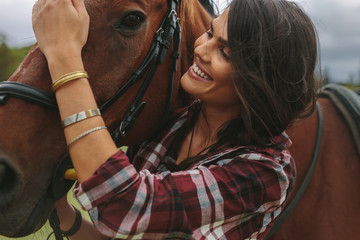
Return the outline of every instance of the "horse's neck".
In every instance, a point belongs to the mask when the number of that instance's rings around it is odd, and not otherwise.
[[[179,74],[178,79],[185,73],[187,72],[188,68],[192,65],[193,61],[194,48],[194,44],[197,38],[205,32],[209,27],[211,18],[207,11],[204,9],[198,0],[181,0],[180,17],[180,24],[182,29],[181,36],[181,49],[180,47],[181,55],[181,74]],[[179,93],[177,99],[177,107],[188,105],[192,98],[180,88]]]

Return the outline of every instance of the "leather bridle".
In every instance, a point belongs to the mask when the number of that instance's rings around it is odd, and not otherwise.
[[[181,37],[181,29],[177,15],[176,9],[181,0],[168,0],[168,10],[159,27],[155,34],[149,50],[143,62],[138,69],[134,72],[130,78],[115,94],[100,107],[100,111],[103,112],[115,102],[132,86],[144,78],[141,86],[135,98],[126,113],[120,125],[111,135],[115,143],[118,143],[134,124],[137,118],[144,108],[147,103],[142,100],[158,67],[164,61],[167,51],[173,42],[173,51],[171,57],[172,61],[171,66],[171,72],[169,88],[167,99],[167,104],[163,116],[167,116],[171,106],[173,86],[174,86],[174,76],[177,69],[177,61],[179,57],[179,52]],[[0,83],[0,104],[5,104],[10,97],[18,98],[50,109],[57,110],[57,103],[54,95],[37,88],[22,83],[5,81]],[[64,174],[66,170],[72,167],[72,165],[69,153],[66,153],[59,162],[56,168],[49,190],[52,197],[56,200],[64,196],[69,190],[73,184],[73,181],[64,179]]]

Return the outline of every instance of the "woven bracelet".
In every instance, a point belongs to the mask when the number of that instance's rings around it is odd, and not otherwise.
[[[102,129],[106,129],[108,127],[104,126],[98,126],[100,127],[96,127],[85,132],[81,134],[72,140],[68,145],[69,148],[71,144],[72,145],[75,142],[89,134]]]
[[[79,231],[80,228],[82,223],[82,216],[80,212],[77,208],[73,207],[75,210],[76,215],[75,217],[75,221],[71,228],[69,230],[65,231],[62,231],[61,229],[62,234],[64,237],[68,237],[72,236]]]

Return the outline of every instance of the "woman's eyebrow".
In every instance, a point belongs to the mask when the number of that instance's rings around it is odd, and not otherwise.
[[[228,41],[222,38],[223,37],[218,37],[218,41],[222,44],[228,47],[229,45]],[[210,22],[210,29],[212,33],[214,33],[214,29],[213,24],[214,17]]]

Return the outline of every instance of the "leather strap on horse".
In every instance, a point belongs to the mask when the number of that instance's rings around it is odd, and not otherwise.
[[[25,100],[26,101],[34,103],[41,106],[55,110],[58,110],[56,100],[54,95],[44,91],[25,84],[20,83],[16,82],[2,81],[4,82],[0,82],[0,104],[5,104],[9,97],[13,97]]]
[[[51,213],[49,218],[49,222],[51,227],[53,230],[53,232],[49,234],[48,238],[47,238],[48,240],[53,233],[54,235],[56,240],[63,240],[63,237],[62,232],[60,228],[60,221],[58,217],[56,208],[54,208]]]
[[[140,80],[145,72],[147,71],[147,75],[144,80],[133,102],[127,111],[124,118],[119,127],[112,135],[115,143],[119,142],[122,137],[125,136],[128,131],[133,125],[137,118],[144,108],[146,104],[142,99],[146,92],[156,71],[160,64],[162,64],[165,58],[167,51],[170,47],[173,37],[174,39],[171,70],[169,90],[166,108],[164,112],[165,117],[167,115],[171,105],[174,74],[177,69],[177,61],[179,57],[180,39],[180,34],[181,30],[176,11],[178,0],[173,0],[168,2],[169,6],[166,15],[157,31],[156,32],[150,49],[143,63],[126,84],[125,83],[127,89],[132,85]],[[102,112],[124,92],[122,87],[115,95],[100,108]]]
[[[320,104],[317,102],[316,104],[318,116],[318,129],[315,148],[311,164],[307,172],[305,177],[300,186],[294,197],[286,208],[280,215],[269,232],[264,239],[267,240],[281,227],[284,222],[291,214],[295,208],[297,204],[303,195],[313,175],[321,148],[321,144],[322,140],[324,124],[323,113]]]

